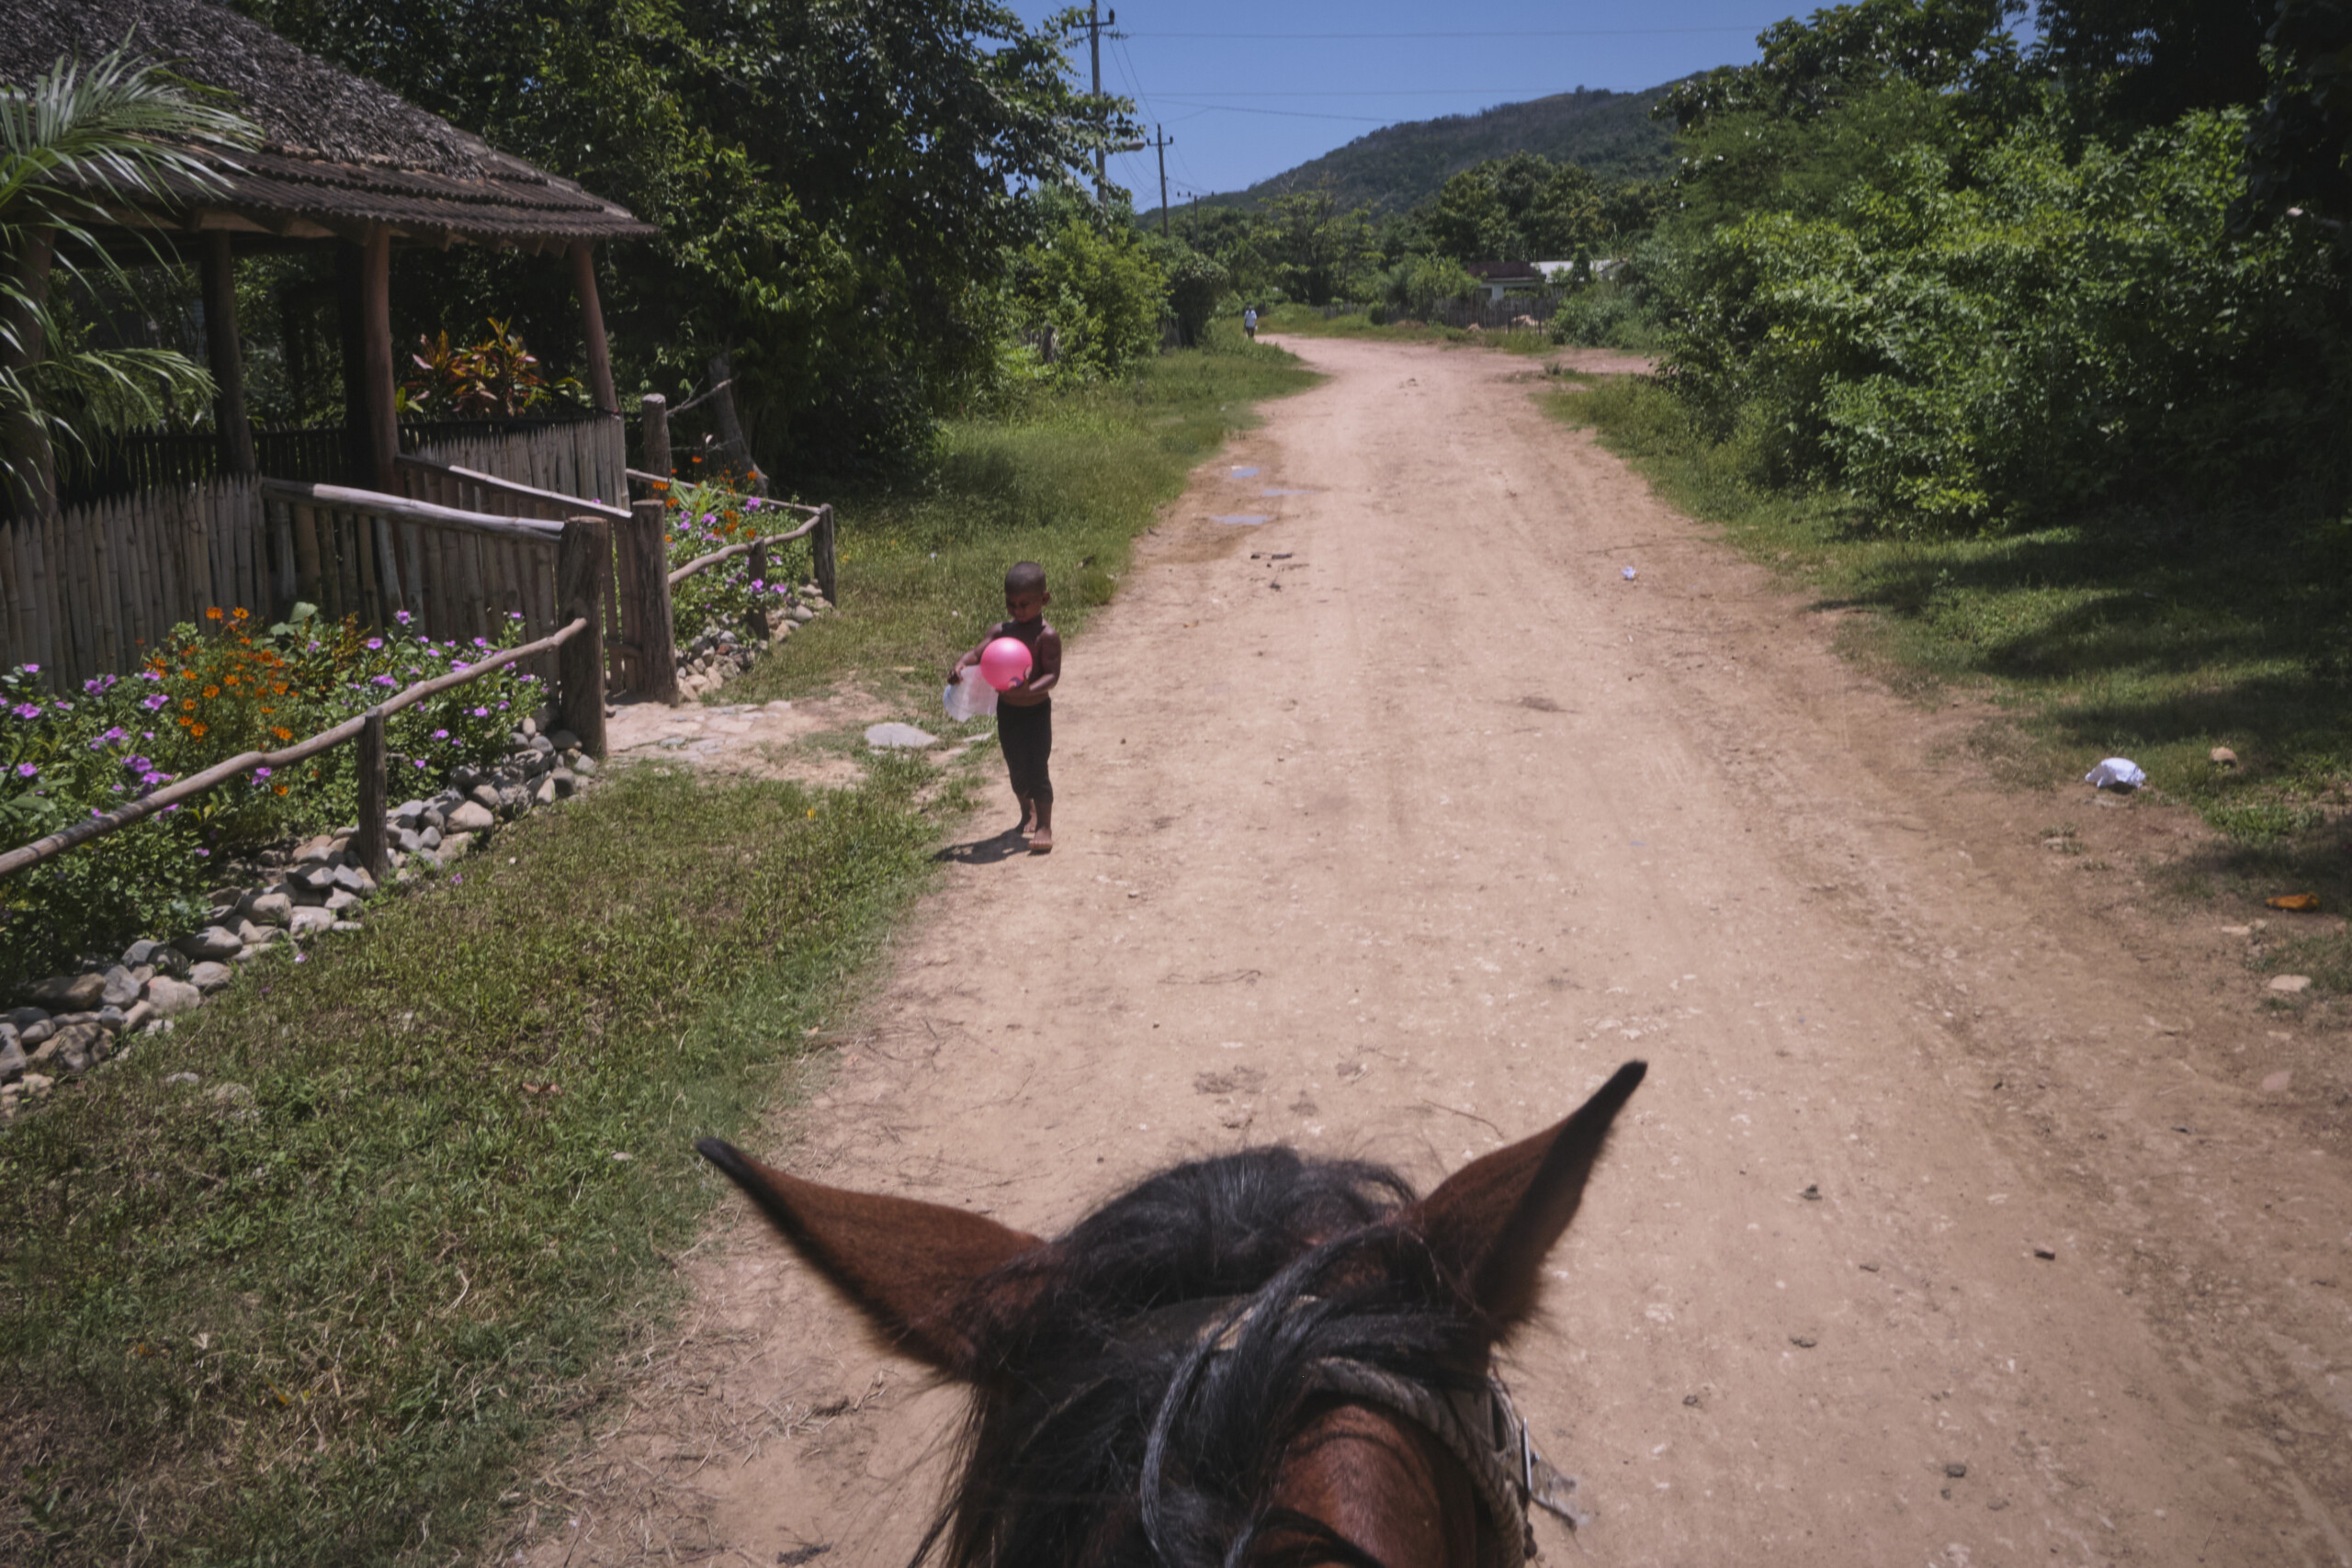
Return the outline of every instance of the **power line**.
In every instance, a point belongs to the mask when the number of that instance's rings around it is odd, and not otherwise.
[[[1196,102],[1170,98],[1163,101],[1182,104],[1185,107],[1195,107],[1206,111],[1245,113],[1261,115],[1349,121],[1382,125],[1395,123],[1388,118],[1250,107],[1245,106],[1210,104],[1203,105]]]

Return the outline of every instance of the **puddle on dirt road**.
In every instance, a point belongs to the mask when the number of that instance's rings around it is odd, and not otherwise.
[[[1234,514],[1212,514],[1210,520],[1223,525],[1245,526],[1257,526],[1271,521],[1271,516],[1264,514],[1238,513]]]
[[[1230,471],[1235,478],[1247,478],[1257,477],[1261,471],[1258,466],[1235,466]]]

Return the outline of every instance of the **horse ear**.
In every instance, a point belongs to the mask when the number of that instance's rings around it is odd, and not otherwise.
[[[1628,1062],[1575,1113],[1546,1131],[1464,1166],[1408,1212],[1407,1219],[1423,1234],[1444,1266],[1464,1282],[1476,1309],[1501,1334],[1527,1316],[1534,1305],[1542,1261],[1571,1221],[1612,1120],[1645,1075],[1645,1062]]]
[[[977,1368],[979,1351],[966,1325],[979,1318],[962,1311],[976,1285],[999,1267],[1043,1245],[1038,1238],[962,1211],[918,1201],[852,1191],[803,1180],[759,1164],[720,1140],[704,1139],[695,1147],[749,1196],[798,1254],[854,1303],[894,1347],[942,1371],[969,1378]]]

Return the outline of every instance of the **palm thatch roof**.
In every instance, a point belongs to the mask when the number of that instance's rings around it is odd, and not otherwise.
[[[560,249],[572,241],[642,236],[655,231],[619,206],[502,152],[379,85],[311,55],[259,24],[212,0],[0,0],[0,91],[26,88],[64,57],[91,62],[128,42],[131,53],[227,95],[263,134],[260,149],[206,155],[223,177],[220,188],[184,187],[174,208],[137,216],[175,229],[222,228],[291,239],[358,238],[371,228],[390,228],[397,239],[447,245],[456,240],[530,249]]]

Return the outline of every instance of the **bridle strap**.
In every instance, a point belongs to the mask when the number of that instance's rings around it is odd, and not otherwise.
[[[1589,1519],[1569,1500],[1578,1483],[1556,1471],[1536,1452],[1526,1427],[1498,1378],[1490,1376],[1480,1388],[1445,1392],[1361,1361],[1334,1358],[1316,1361],[1308,1371],[1313,1387],[1414,1422],[1430,1434],[1463,1466],[1493,1528],[1480,1568],[1512,1568],[1539,1553],[1530,1506],[1544,1506],[1576,1529]]]

